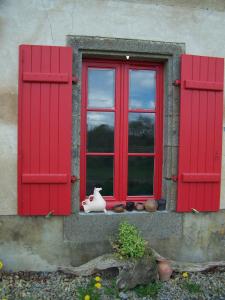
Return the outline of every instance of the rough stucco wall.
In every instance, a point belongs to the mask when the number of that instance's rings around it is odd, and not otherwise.
[[[17,129],[16,125],[17,119],[17,77],[18,45],[24,43],[59,45],[65,45],[66,34],[114,37],[180,42],[185,42],[187,53],[208,55],[225,57],[225,8],[224,1],[200,1],[194,0],[190,1],[146,0],[139,1],[97,0],[89,0],[85,1],[77,0],[34,0],[30,1],[26,0],[17,1],[9,0],[0,0],[0,44],[4,45],[0,48],[0,75],[1,79],[0,86],[0,164],[1,168],[0,177],[0,210],[2,214],[16,214],[16,177]],[[223,166],[221,204],[221,208],[225,208],[225,155],[223,155]],[[225,150],[225,140],[222,146]]]

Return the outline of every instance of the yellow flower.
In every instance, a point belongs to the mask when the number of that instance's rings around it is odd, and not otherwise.
[[[188,278],[188,276],[189,276],[187,272],[183,272],[182,274],[183,278]]]
[[[3,263],[4,262],[0,261],[0,271],[3,267]]]
[[[90,295],[85,295],[84,300],[90,300],[91,299]]]
[[[95,277],[95,281],[99,282],[100,280],[101,282],[101,277],[97,276]]]
[[[102,285],[100,284],[102,283],[97,282],[96,284],[95,282],[95,287],[98,289],[100,289]]]

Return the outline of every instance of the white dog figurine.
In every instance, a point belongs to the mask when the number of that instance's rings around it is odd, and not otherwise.
[[[102,188],[96,188],[95,186],[94,190],[94,194],[89,196],[87,200],[86,198],[83,202],[82,200],[82,205],[86,213],[93,212],[97,212],[102,211],[107,212],[106,209],[106,202],[100,193],[100,190],[101,192]],[[92,201],[91,199],[92,197]]]

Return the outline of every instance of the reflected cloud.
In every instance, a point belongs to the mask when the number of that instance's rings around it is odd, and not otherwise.
[[[156,73],[155,71],[145,70],[130,70],[129,73],[130,82],[129,87],[129,107],[133,109],[139,108],[140,109],[151,109],[155,107],[156,81],[155,76],[156,78]]]
[[[108,125],[110,127],[114,127],[114,113],[112,112],[88,112],[87,117],[88,130],[89,129],[93,129],[91,128],[97,127],[104,124],[104,125]]]
[[[105,69],[89,68],[88,71],[88,106],[91,107],[111,108],[114,106],[115,90],[115,70],[109,69]]]

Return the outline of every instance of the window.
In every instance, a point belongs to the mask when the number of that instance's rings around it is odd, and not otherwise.
[[[107,207],[110,208],[117,203],[124,203],[128,201],[144,201],[148,198],[159,199],[161,195],[162,169],[162,102],[163,92],[162,65],[153,63],[92,60],[83,61],[82,90],[81,141],[81,183],[80,187],[81,201],[88,195],[92,193],[95,186],[103,187],[102,194],[107,202]]]

